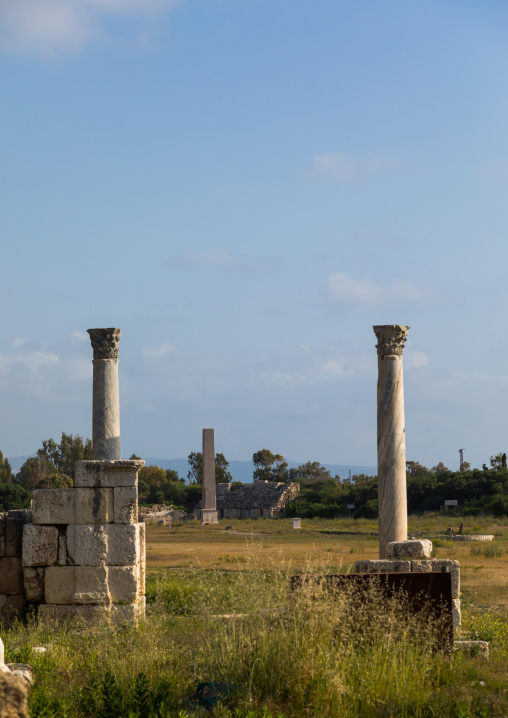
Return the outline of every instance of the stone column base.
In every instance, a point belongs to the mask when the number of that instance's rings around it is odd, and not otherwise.
[[[218,514],[217,510],[205,509],[201,509],[201,524],[214,524],[218,523]]]
[[[452,610],[453,628],[455,633],[460,632],[461,620],[460,579],[460,566],[457,560],[443,559],[411,560],[391,560],[381,559],[379,560],[361,560],[355,562],[355,573],[394,573],[403,572],[426,573],[434,573],[447,572],[451,573]],[[401,545],[411,543],[409,542],[400,542]],[[420,542],[410,542],[416,544]]]

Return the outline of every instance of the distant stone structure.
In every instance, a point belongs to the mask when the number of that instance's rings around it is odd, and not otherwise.
[[[258,518],[262,517],[277,518],[283,510],[289,503],[297,498],[300,492],[300,485],[296,483],[286,483],[263,481],[258,481],[250,484],[219,483],[216,487],[217,513],[219,518]],[[201,502],[196,509],[198,517],[202,514]]]
[[[140,460],[123,461],[119,458],[120,444],[118,386],[118,353],[119,329],[89,329],[94,351],[93,418],[94,460],[76,462],[75,487],[70,489],[44,489],[33,491],[32,511],[11,511],[0,516],[0,619],[9,622],[16,611],[20,612],[26,601],[39,603],[39,618],[57,620],[80,617],[87,621],[99,616],[107,616],[122,622],[135,620],[144,610],[146,556],[145,545],[145,524],[138,522],[138,471],[145,462]]]
[[[218,522],[216,499],[215,455],[214,438],[214,429],[203,429],[202,440],[202,455],[203,459],[202,472],[202,499],[201,520],[202,524],[211,524]]]

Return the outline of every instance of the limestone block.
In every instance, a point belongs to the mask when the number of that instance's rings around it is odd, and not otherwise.
[[[0,594],[14,595],[15,594],[23,594],[23,577],[21,557],[4,557],[0,559]]]
[[[429,539],[411,540],[390,542],[388,545],[388,554],[390,558],[408,559],[430,559],[432,552],[432,543]]]
[[[29,718],[29,713],[27,701],[27,688],[19,676],[13,675],[10,671],[6,672],[1,671],[0,674],[0,716],[3,718]]]
[[[146,526],[143,522],[139,524],[139,535],[140,547],[139,549],[140,561],[146,561]]]
[[[49,604],[39,605],[38,614],[39,621],[43,623],[56,623],[65,622],[71,620],[81,620],[87,627],[95,622],[99,619],[107,619],[110,615],[110,605],[71,605]]]
[[[111,602],[115,604],[122,603],[133,603],[139,598],[139,570],[137,565],[134,566],[119,566],[109,567],[108,572],[108,586]]]
[[[485,641],[477,640],[454,640],[453,647],[454,651],[458,651],[466,653],[470,655],[482,655],[487,658],[489,654],[489,642]]]
[[[67,544],[66,527],[59,527],[58,546],[58,551],[57,564],[64,566],[69,563],[69,559],[67,549]]]
[[[20,557],[22,553],[22,539],[24,522],[23,519],[16,516],[10,516],[8,513],[5,523],[5,555],[8,557]],[[14,514],[18,512],[8,512]]]
[[[71,563],[75,565],[84,566],[102,566],[106,565],[108,549],[108,540],[106,532],[107,524],[99,525],[82,525],[70,525],[67,529],[67,553]]]
[[[45,595],[47,603],[54,604],[105,604],[110,603],[107,586],[108,570],[104,567],[62,566],[54,566],[46,568],[45,579]]]
[[[22,558],[23,566],[39,566],[52,565],[57,561],[58,551],[58,529],[54,526],[36,525],[32,523],[26,523],[23,528],[22,549]]]
[[[138,498],[137,487],[119,487],[113,489],[114,493],[114,523],[127,524],[133,524],[137,523],[138,511]]]
[[[119,605],[111,607],[112,621],[120,625],[127,623],[136,623],[138,619],[145,615],[146,605],[145,598],[143,597],[133,604]]]
[[[453,628],[454,632],[458,632],[460,630],[461,622],[461,600],[455,597],[452,601],[452,612]]]
[[[452,598],[459,598],[460,594],[460,565],[457,560],[445,559],[433,559],[429,560],[411,561],[411,570],[414,572],[447,572],[451,573],[452,593]]]
[[[103,488],[130,487],[138,485],[138,471],[144,465],[144,461],[140,460],[92,460],[88,461],[77,461],[75,467],[75,487]]]
[[[369,560],[360,560],[355,562],[355,573],[368,573],[369,571]]]
[[[120,525],[116,524],[104,525],[79,525],[69,526],[67,530],[67,549],[69,557],[75,565],[86,566],[100,566],[107,565],[120,566],[136,564],[140,559],[140,533],[139,524]]]
[[[371,573],[407,572],[411,572],[411,561],[407,560],[396,560],[381,559],[377,560],[368,560],[368,568],[366,572]]]
[[[24,588],[25,596],[28,601],[42,601],[44,598],[44,568],[36,567],[23,567]]]
[[[0,595],[0,623],[10,624],[15,617],[17,615],[21,613],[25,605],[25,599],[23,595]]]
[[[100,489],[84,488],[74,488],[72,489],[41,489],[33,492],[33,523],[38,524],[104,524],[113,522],[113,489],[107,488]]]
[[[146,591],[146,561],[142,561],[138,564],[139,570],[139,592],[140,596],[144,596]]]

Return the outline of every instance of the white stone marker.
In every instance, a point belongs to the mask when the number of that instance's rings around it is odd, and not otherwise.
[[[380,559],[388,558],[388,543],[407,541],[407,509],[405,431],[403,381],[402,354],[409,327],[400,325],[373,326],[378,342],[377,427],[378,486],[379,534],[379,553]]]
[[[121,458],[120,449],[120,425],[119,402],[118,367],[119,342],[121,334],[121,330],[117,328],[99,328],[88,330],[93,348],[93,457],[97,460],[117,460]]]
[[[202,505],[201,516],[202,524],[214,523],[218,523],[216,504],[215,454],[214,441],[214,429],[203,429],[203,442],[202,446],[203,460],[202,491]]]

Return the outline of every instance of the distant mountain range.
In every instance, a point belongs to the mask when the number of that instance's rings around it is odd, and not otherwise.
[[[343,465],[327,464],[322,465],[329,470],[333,477],[339,475],[341,479],[346,479],[351,471],[351,475],[359,474],[376,475],[378,469],[374,466]],[[186,478],[189,467],[187,458],[166,459],[158,458],[144,458],[146,465],[155,465],[165,469],[171,469],[176,471],[181,478]],[[245,483],[250,483],[253,479],[253,465],[251,461],[229,461],[229,469],[235,481],[239,481]],[[14,473],[18,472],[22,465],[29,457],[27,456],[20,456],[16,457],[7,457]],[[288,461],[289,468],[295,468],[305,462],[294,462]]]

